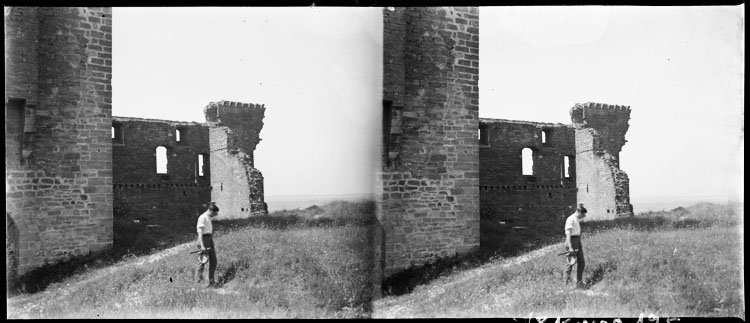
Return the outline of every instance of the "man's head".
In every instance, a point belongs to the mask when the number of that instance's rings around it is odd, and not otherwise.
[[[582,205],[584,204],[579,204],[578,208],[576,209],[577,213],[577,217],[580,219],[585,217],[587,212],[586,208]]]
[[[218,206],[214,205],[216,204],[212,202],[209,206],[208,209],[210,211],[210,215],[211,217],[215,217],[218,216],[219,209]]]

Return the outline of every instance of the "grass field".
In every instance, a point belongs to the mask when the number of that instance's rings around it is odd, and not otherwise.
[[[553,245],[520,257],[492,260],[476,268],[453,272],[414,289],[410,294],[387,297],[375,302],[373,317],[637,317],[642,313],[660,316],[702,316],[745,317],[744,298],[744,280],[743,223],[736,206],[722,206],[701,204],[687,209],[680,208],[667,212],[652,213],[610,221],[589,222],[582,224],[584,249],[586,254],[585,289],[573,290],[562,286],[563,259],[555,254],[564,250],[562,244]]]
[[[519,245],[502,241],[490,244],[482,252],[407,271],[403,274],[402,291],[373,302],[371,298],[373,202],[339,202],[297,210],[278,211],[269,216],[216,222],[216,243],[219,265],[217,271],[218,287],[208,289],[198,288],[191,280],[196,257],[187,253],[195,248],[192,226],[185,237],[173,236],[189,242],[158,252],[128,256],[108,263],[89,260],[59,266],[45,276],[49,283],[38,287],[39,292],[24,292],[8,298],[8,318],[341,318],[394,317],[636,317],[640,315],[745,317],[744,298],[743,212],[735,205],[703,204],[609,221],[589,221],[582,224],[584,249],[586,253],[585,289],[574,290],[561,286],[563,259],[555,254],[563,250],[562,244],[545,241],[535,246],[520,246],[525,249],[497,252],[497,246]],[[132,248],[132,244],[122,244],[121,248]]]
[[[337,203],[301,210],[278,212],[270,216],[243,220],[222,221],[215,238],[218,261],[216,288],[199,288],[193,281],[193,272],[197,256],[187,254],[196,248],[194,241],[148,257],[134,257],[92,270],[85,270],[48,286],[43,292],[18,294],[8,299],[8,318],[206,318],[361,317],[369,315],[371,300],[372,238],[370,228],[374,207],[371,201]]]

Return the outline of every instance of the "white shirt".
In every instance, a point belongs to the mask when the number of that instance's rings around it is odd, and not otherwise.
[[[211,234],[212,232],[212,224],[210,214],[211,210],[207,210],[207,211],[200,215],[197,222],[197,231],[200,233],[207,234]]]
[[[577,212],[575,212],[566,219],[565,228],[566,232],[571,229],[571,236],[581,235],[581,231],[578,217],[577,216]]]

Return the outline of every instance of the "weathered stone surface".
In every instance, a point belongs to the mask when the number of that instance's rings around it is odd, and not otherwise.
[[[6,54],[5,58],[6,146],[6,213],[14,222],[18,230],[16,249],[17,274],[21,275],[34,267],[109,248],[112,244],[112,145],[110,137],[111,115],[111,31],[112,21],[110,8],[47,8],[13,7],[6,11],[5,24]]]
[[[625,135],[629,127],[630,107],[589,102],[582,104],[576,104],[570,111],[571,118],[576,128],[575,136],[576,144],[577,199],[578,203],[583,203],[589,211],[587,216],[591,219],[610,219],[620,216],[633,216],[633,211],[629,196],[629,180],[627,174],[619,168],[619,153],[626,142]]]
[[[632,215],[632,207],[629,202],[628,178],[626,173],[619,169],[617,157],[625,140],[630,111],[629,107],[592,103],[576,105],[571,111],[572,125],[496,119],[481,119],[479,128],[483,137],[480,141],[480,172],[481,212],[483,218],[501,221],[507,224],[531,228],[550,225],[559,226],[565,218],[574,211],[577,204],[583,204],[588,210],[588,219],[611,219],[617,216]],[[523,175],[521,149],[528,148],[533,150],[533,175]],[[564,161],[565,156],[569,157],[568,177],[565,176]],[[542,141],[542,131],[547,142]]]
[[[204,211],[211,200],[209,140],[209,128],[207,124],[188,122],[122,117],[113,117],[112,125],[116,134],[113,140],[113,155],[114,203],[116,207],[124,207],[138,217],[159,216],[196,216]],[[160,146],[167,147],[167,174],[157,174],[156,148]],[[203,156],[203,169],[202,177],[198,168],[199,155]],[[178,142],[176,132],[180,131]]]
[[[397,8],[393,11],[384,10],[384,99],[383,168],[377,190],[382,235],[376,244],[381,250],[375,251],[382,261],[377,261],[376,275],[387,276],[401,269],[434,261],[441,257],[467,252],[479,248],[479,180],[476,175],[479,171],[477,136],[478,116],[478,17],[458,8]]]
[[[254,158],[253,154],[256,146],[260,141],[259,134],[262,128],[265,109],[264,105],[224,101],[211,103],[203,109],[210,128],[209,133],[209,139],[211,163],[211,193],[212,199],[220,208],[222,218],[239,218],[251,215],[258,215],[267,214],[267,207],[264,201],[263,177],[260,171],[254,168]]]
[[[43,264],[108,249],[112,243],[113,200],[152,213],[200,211],[210,199],[218,203],[225,218],[268,213],[263,198],[263,176],[254,166],[254,150],[259,142],[265,106],[224,101],[209,104],[205,109],[207,124],[131,118],[111,118],[112,17],[110,8],[21,8],[6,10],[6,81],[6,279]],[[627,174],[619,169],[619,155],[628,127],[629,107],[592,103],[578,104],[570,110],[574,126],[478,118],[478,8],[401,8],[384,11],[383,167],[377,182],[377,213],[381,226],[376,229],[375,284],[396,271],[479,248],[479,207],[491,217],[547,225],[569,214],[576,203],[584,203],[593,219],[632,215]],[[525,177],[520,170],[520,148],[534,148],[535,175]],[[167,174],[156,174],[154,150],[157,145],[167,147],[169,162]],[[571,157],[570,177],[563,176],[561,157]],[[197,174],[197,155],[204,155],[203,176]],[[119,137],[111,138],[111,126],[119,126]],[[178,143],[172,135],[179,128],[183,139]],[[540,143],[540,131],[548,131],[546,143]],[[487,134],[478,140],[477,129]]]
[[[557,225],[573,212],[576,206],[575,137],[575,130],[572,125],[510,120],[481,118],[480,123],[480,130],[482,134],[479,153],[480,165],[480,202],[482,218],[501,221],[509,225],[522,226],[532,229],[539,226]],[[533,150],[533,175],[522,175],[522,151],[525,147]],[[564,160],[567,155],[569,159],[568,177],[565,177]],[[547,141],[542,141],[543,130]]]

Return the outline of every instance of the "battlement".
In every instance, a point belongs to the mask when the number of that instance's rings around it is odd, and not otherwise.
[[[593,120],[599,119],[598,116],[607,116],[603,119],[608,123],[619,122],[627,122],[630,118],[631,106],[606,104],[591,102],[585,103],[577,103],[570,109],[570,113],[572,121],[576,126],[582,126],[591,124]],[[616,120],[611,118],[616,115]]]
[[[222,100],[218,102],[210,102],[204,109],[204,114],[208,123],[222,123],[222,117],[226,116],[226,121],[238,113],[250,113],[257,117],[258,113],[262,119],[266,107],[262,104],[246,103]]]
[[[582,104],[578,103],[575,104],[574,108],[590,108],[601,109],[622,110],[630,110],[630,106],[618,105],[609,104],[603,103],[587,102]]]

